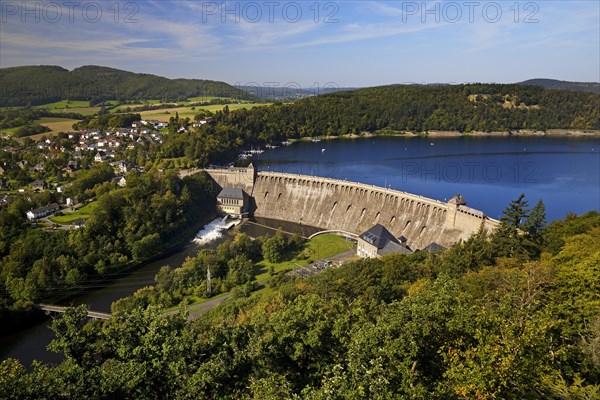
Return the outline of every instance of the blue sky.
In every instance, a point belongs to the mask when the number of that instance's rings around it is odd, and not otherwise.
[[[169,1],[165,0],[143,1],[10,1],[2,0],[0,27],[0,67],[37,64],[58,65],[71,69],[83,65],[101,65],[164,76],[221,80],[232,84],[293,85],[318,88],[328,84],[344,87],[423,82],[515,82],[538,77],[578,81],[600,81],[600,1],[594,1],[360,1]]]

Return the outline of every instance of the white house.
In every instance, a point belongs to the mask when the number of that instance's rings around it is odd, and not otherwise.
[[[59,210],[59,205],[55,203],[53,203],[45,206],[30,210],[26,213],[26,215],[29,220],[33,220],[47,216]]]

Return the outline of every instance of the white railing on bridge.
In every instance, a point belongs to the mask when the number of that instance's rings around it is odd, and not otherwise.
[[[41,310],[46,312],[47,314],[54,313],[64,313],[68,307],[44,304],[36,304],[35,307]],[[89,310],[88,309],[87,314],[88,318],[107,320],[111,318],[111,314],[98,312]]]
[[[325,230],[323,231],[317,232],[309,236],[309,240],[319,235],[333,233],[331,234],[336,234],[356,240],[358,239],[358,235],[357,234],[341,230]]]

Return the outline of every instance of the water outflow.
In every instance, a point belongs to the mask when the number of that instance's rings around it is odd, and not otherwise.
[[[238,220],[228,220],[228,215],[223,218],[217,218],[215,219],[205,226],[204,226],[202,230],[197,233],[196,237],[193,241],[201,245],[206,244],[223,236],[227,230],[241,222]]]

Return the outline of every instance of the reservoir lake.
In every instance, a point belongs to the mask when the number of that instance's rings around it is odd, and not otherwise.
[[[580,214],[592,210],[600,210],[600,137],[455,137],[449,138],[405,137],[373,137],[365,138],[299,142],[262,153],[252,159],[259,170],[285,172],[360,182],[407,192],[446,202],[458,192],[463,195],[471,207],[481,210],[492,218],[499,218],[509,202],[524,192],[531,208],[541,198],[545,203],[548,220],[561,219],[570,212]]]

